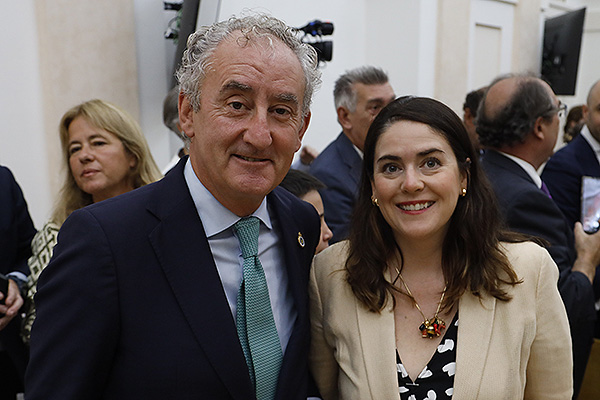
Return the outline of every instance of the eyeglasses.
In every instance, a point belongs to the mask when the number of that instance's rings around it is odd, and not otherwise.
[[[567,110],[567,105],[563,103],[559,100],[557,106],[553,106],[545,112],[540,115],[541,116],[545,116],[550,117],[551,113],[557,113],[558,117],[563,117],[565,114]]]
[[[559,100],[557,111],[558,116],[562,118],[565,114],[567,110],[567,105]]]

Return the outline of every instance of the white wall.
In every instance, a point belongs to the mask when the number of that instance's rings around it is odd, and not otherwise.
[[[2,1],[0,3],[2,10],[0,14],[0,47],[1,51],[0,82],[0,120],[2,124],[0,131],[0,164],[10,168],[24,192],[28,206],[36,227],[40,228],[49,215],[52,204],[50,185],[46,173],[48,169],[48,155],[44,131],[37,35],[34,0]]]

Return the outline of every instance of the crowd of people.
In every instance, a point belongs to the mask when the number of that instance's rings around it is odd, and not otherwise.
[[[600,80],[591,87],[586,103],[565,127],[570,143],[554,154],[562,114],[567,110],[546,82],[530,74],[507,74],[466,95],[463,119],[437,99],[396,95],[384,70],[370,65],[349,70],[336,80],[333,97],[341,133],[320,154],[301,144],[311,118],[311,97],[321,83],[317,53],[280,20],[260,14],[221,21],[190,34],[177,75],[178,84],[164,100],[164,124],[182,140],[182,148],[161,174],[137,122],[119,106],[93,99],[67,110],[58,128],[65,174],[52,215],[38,232],[33,226],[22,191],[8,168],[0,166],[0,272],[6,287],[0,286],[0,398],[12,399],[23,391],[26,399],[326,399],[577,399],[594,339],[600,337],[597,306],[600,295],[600,232],[585,232],[581,223],[581,179],[600,176]],[[298,150],[302,159],[291,164]]]

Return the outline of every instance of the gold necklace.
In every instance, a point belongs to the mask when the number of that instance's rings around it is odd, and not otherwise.
[[[446,323],[441,319],[437,317],[440,310],[445,294],[447,288],[446,284],[443,291],[436,311],[434,315],[431,319],[427,319],[409,288],[405,282],[400,272],[397,267],[394,267],[397,273],[397,277],[392,284],[394,284],[399,277],[409,297],[422,316],[424,321],[418,328],[420,331],[423,338],[430,338],[439,337],[442,331],[446,328]]]

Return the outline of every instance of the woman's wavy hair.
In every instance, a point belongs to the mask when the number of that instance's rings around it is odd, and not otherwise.
[[[395,241],[392,229],[383,217],[378,207],[374,206],[371,201],[375,149],[381,135],[396,122],[406,120],[425,124],[445,138],[454,152],[459,168],[467,177],[467,195],[459,198],[455,211],[449,221],[449,226],[442,250],[442,267],[447,286],[443,307],[448,310],[466,290],[480,297],[484,292],[504,301],[510,300],[508,293],[501,287],[505,284],[514,285],[520,282],[502,249],[501,241],[515,242],[524,240],[523,236],[505,231],[493,191],[481,168],[478,156],[460,119],[450,108],[438,101],[428,98],[407,96],[395,100],[383,109],[375,119],[370,127],[365,141],[363,166],[358,198],[353,214],[349,237],[349,255],[346,262],[347,280],[358,300],[370,311],[379,312],[385,307],[390,296],[399,290],[385,278],[388,263],[401,252]]]
[[[60,226],[73,211],[93,203],[92,196],[78,187],[70,169],[69,158],[69,125],[78,117],[83,117],[89,123],[97,128],[105,130],[113,134],[120,139],[126,150],[136,158],[136,164],[131,173],[133,187],[137,188],[163,178],[153,158],[145,138],[138,124],[133,117],[125,111],[114,105],[102,100],[94,99],[75,106],[67,111],[63,116],[59,125],[59,131],[64,169],[63,184],[51,219]]]

